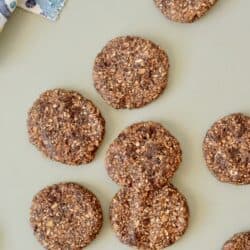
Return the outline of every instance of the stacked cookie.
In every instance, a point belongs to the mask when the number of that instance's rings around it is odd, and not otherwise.
[[[169,133],[160,123],[151,122],[142,122],[134,124],[122,131],[109,147],[106,157],[106,167],[109,175],[115,182],[123,187],[115,196],[112,201],[110,207],[110,218],[113,229],[120,240],[124,243],[142,249],[162,249],[176,242],[184,233],[188,225],[189,212],[187,203],[185,198],[170,182],[181,162],[182,156],[180,145],[176,138]]]

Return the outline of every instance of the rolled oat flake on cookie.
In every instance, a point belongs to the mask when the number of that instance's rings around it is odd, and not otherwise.
[[[130,186],[134,185],[139,186],[145,186],[162,187],[172,178],[179,166],[182,160],[182,152],[179,143],[176,138],[159,123],[150,121],[146,122],[141,122],[133,124],[120,133],[117,138],[113,141],[108,150],[106,156],[106,168],[109,175],[115,182],[123,186]]]
[[[134,187],[129,188],[125,187],[116,194],[111,203],[110,208],[110,216],[111,224],[115,233],[122,243],[142,249],[153,250],[160,250],[173,244],[180,239],[187,229],[189,217],[189,209],[185,198],[172,184],[168,184],[160,189],[154,189],[148,190],[142,189],[138,189]]]
[[[201,17],[207,13],[210,9],[217,1],[218,0],[154,0],[155,4],[166,17],[173,21],[185,23],[189,23],[193,22]]]
[[[28,114],[28,119],[27,123],[30,142],[33,144],[48,157],[59,162],[70,165],[78,165],[91,162],[94,158],[95,154],[103,139],[105,130],[105,122],[98,108],[90,101],[77,92],[61,89],[56,89],[52,90],[49,90],[41,94],[39,98],[34,103]]]
[[[225,243],[222,249],[223,250],[250,250],[250,232],[244,232],[236,234],[234,236]]]
[[[155,44],[148,40],[139,37],[129,36],[123,36],[111,40],[96,57],[93,72],[93,76],[95,87],[105,101],[113,107],[117,109],[128,109],[139,108],[151,102],[159,97],[167,85],[169,64],[167,54]]]
[[[214,123],[207,133],[204,140],[203,145],[203,151],[204,155],[207,165],[210,170],[221,182],[225,182],[233,184],[250,184],[250,117],[240,113],[239,113],[226,116]]]
[[[102,210],[99,202],[95,195],[84,187],[74,183],[60,183],[45,188],[38,193],[33,199],[30,212],[30,222],[35,235],[39,242],[43,245],[45,249],[52,250],[81,250],[94,240],[102,227],[103,219]]]

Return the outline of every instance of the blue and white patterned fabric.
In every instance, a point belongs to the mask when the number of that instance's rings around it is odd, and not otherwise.
[[[36,14],[43,16],[53,21],[55,21],[58,17],[61,11],[65,4],[65,0],[0,0],[0,32],[16,7],[17,6]]]
[[[64,6],[65,2],[65,0],[18,0],[18,6],[23,8],[31,12],[44,16],[49,19],[54,21],[55,20],[57,19],[61,11]]]
[[[16,0],[0,0],[0,31],[2,30],[5,24],[10,17],[12,13],[15,9],[17,5],[17,4]]]

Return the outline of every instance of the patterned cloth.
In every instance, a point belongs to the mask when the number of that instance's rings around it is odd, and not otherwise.
[[[0,0],[0,31],[1,31],[7,21],[10,17],[12,13],[15,9],[17,5],[17,4],[16,0]]]
[[[0,0],[0,32],[10,16],[17,6],[36,14],[41,15],[51,20],[55,21],[58,17],[61,11],[64,6],[66,0]]]
[[[55,21],[58,17],[65,3],[65,0],[18,0],[18,6],[23,8],[36,14],[38,14],[44,16],[49,19]]]

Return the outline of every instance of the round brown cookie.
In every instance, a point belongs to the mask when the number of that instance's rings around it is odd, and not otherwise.
[[[103,139],[105,130],[105,122],[100,112],[91,101],[85,98],[75,91],[71,91],[60,89],[56,89],[52,90],[49,90],[41,94],[39,98],[33,105],[28,115],[28,130],[30,142],[33,144],[48,157],[59,162],[71,165],[79,165],[83,163],[89,163],[94,159],[95,153]]]
[[[167,54],[155,44],[150,41],[137,37],[126,36],[116,38],[110,41],[98,55],[96,58],[93,71],[93,77],[96,89],[101,95],[105,101],[113,107],[118,109],[129,108],[127,109],[139,108],[149,103],[158,98],[165,88],[167,84],[169,66]]]
[[[173,21],[185,23],[189,23],[193,22],[203,16],[217,1],[218,0],[154,0],[154,1],[156,5],[166,17]]]
[[[224,244],[223,249],[224,250],[250,250],[250,232],[242,232],[244,233],[239,233],[235,235],[229,240]]]
[[[172,176],[173,176],[181,162],[182,158],[182,154],[179,142],[159,123],[148,121],[150,122],[142,122],[134,124],[130,126],[120,133],[110,146],[107,152],[106,159],[106,166],[109,176],[117,183],[124,186],[128,186],[135,185],[144,186],[149,184],[155,187],[161,187],[165,185]]]
[[[123,243],[131,246],[135,246],[140,249],[148,249],[157,250],[162,249],[175,243],[185,232],[188,226],[189,214],[189,209],[185,198],[172,184],[168,184],[160,189],[138,189],[125,187],[116,194],[111,203],[110,210],[110,218],[113,229],[118,237]]]
[[[41,244],[48,250],[64,250],[69,249],[76,250],[80,250],[94,240],[96,236],[99,232],[102,226],[103,220],[102,210],[99,202],[94,194],[85,188],[77,184],[71,183],[61,183],[47,187],[39,192],[33,199],[30,214],[30,222],[36,237]]]
[[[208,131],[205,137],[203,144],[203,151],[204,155],[207,165],[210,170],[221,182],[225,182],[235,184],[250,184],[250,117],[239,113],[237,114],[232,114],[225,117],[214,123],[212,127]]]

